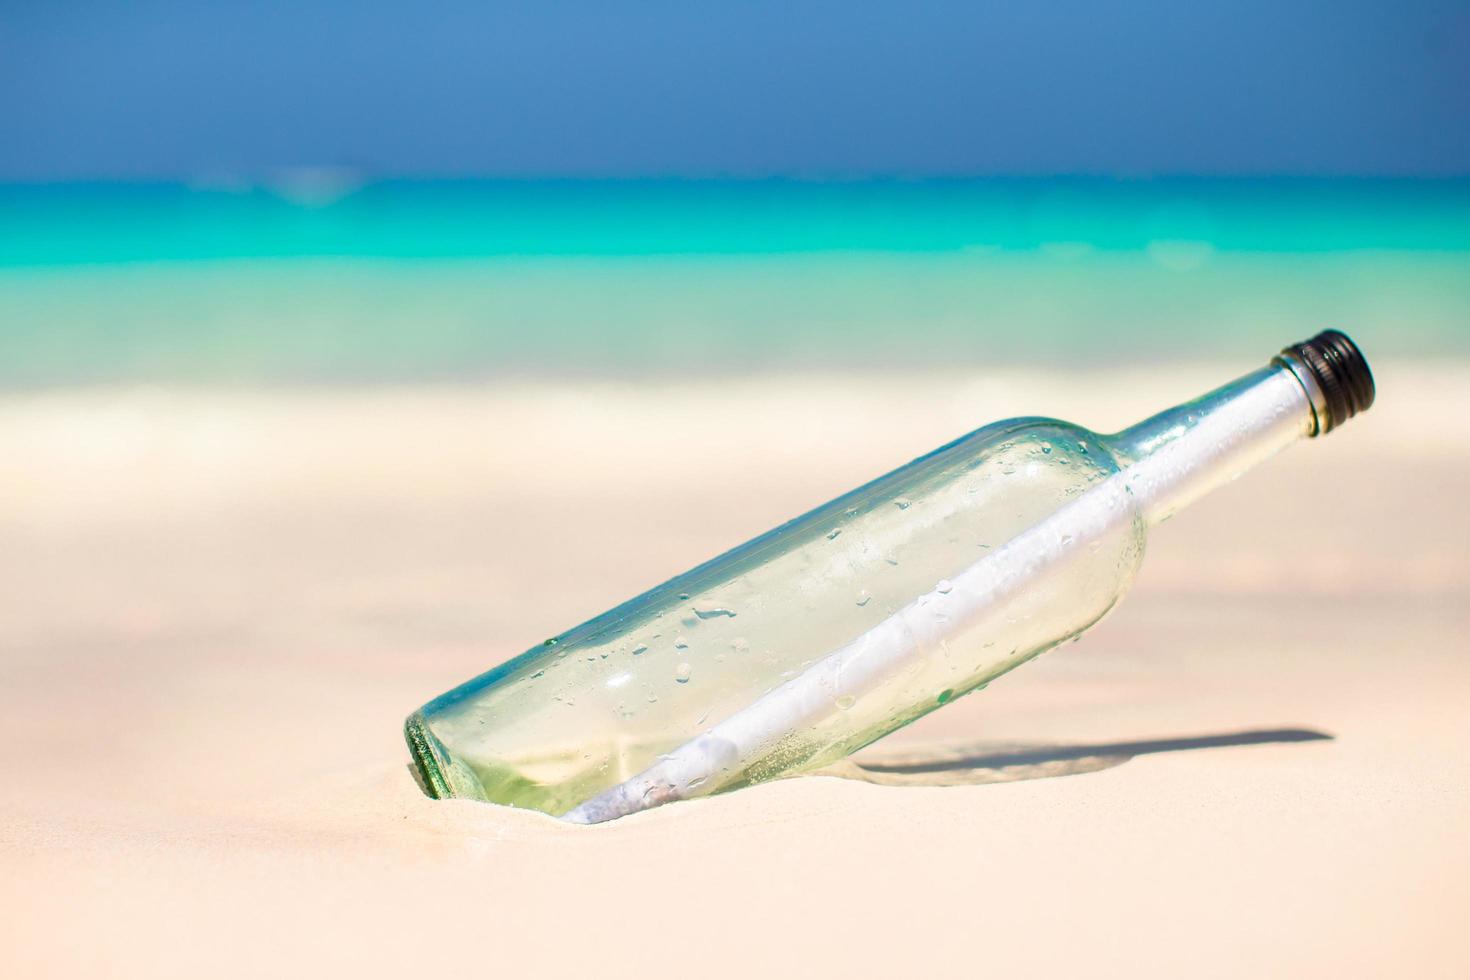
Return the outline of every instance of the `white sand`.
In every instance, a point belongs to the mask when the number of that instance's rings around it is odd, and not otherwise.
[[[362,976],[452,973],[790,975],[788,956],[829,975],[1465,976],[1470,957],[1463,910],[1470,902],[1470,425],[1470,369],[1378,363],[1381,405],[1323,442],[1301,446],[1157,530],[1134,596],[1092,635],[929,717],[877,749],[922,762],[1014,745],[1066,747],[1300,727],[1335,739],[1160,752],[933,773],[902,786],[806,777],[582,829],[499,807],[424,799],[409,776],[398,723],[418,703],[535,641],[974,425],[1007,415],[1045,412],[1110,429],[1200,391],[1251,365],[1081,377],[793,377],[691,384],[282,391],[96,390],[10,395],[0,400],[0,764],[0,976]]]

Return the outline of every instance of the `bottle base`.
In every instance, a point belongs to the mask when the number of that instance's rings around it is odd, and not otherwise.
[[[470,769],[454,759],[447,749],[426,725],[421,711],[415,711],[404,723],[404,735],[420,782],[426,794],[435,799],[463,798],[486,800],[486,796],[477,778]]]

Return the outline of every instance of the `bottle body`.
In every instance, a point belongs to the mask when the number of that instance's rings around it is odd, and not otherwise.
[[[578,822],[599,822],[652,806],[821,767],[977,688],[1100,620],[1127,591],[1141,560],[1148,527],[1288,445],[1372,404],[1372,377],[1350,341],[1336,334],[1327,357],[1338,373],[1316,381],[1299,357],[1282,360],[1110,437],[1050,419],[1016,419],[981,428],[546,642],[428,703],[406,722],[409,745],[430,793],[528,807]]]
[[[955,577],[1119,469],[1097,434],[1053,420],[1019,419],[982,428],[615,608],[435,700],[410,719],[410,741],[435,794],[482,799],[560,814],[643,771],[664,755],[742,710],[928,594],[941,624]],[[1099,620],[1125,591],[1141,558],[1145,526],[1140,519],[1124,522],[1036,580],[1016,601],[945,635],[931,654],[858,690],[833,692],[826,711],[739,772],[724,772],[719,790],[826,764],[952,700]]]

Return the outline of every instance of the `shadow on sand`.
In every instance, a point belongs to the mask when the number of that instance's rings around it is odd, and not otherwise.
[[[1333,736],[1320,731],[1298,728],[1281,728],[1197,736],[1092,744],[952,743],[870,748],[812,775],[838,776],[882,785],[941,786],[1007,782],[1078,774],[1108,769],[1142,755],[1231,747],[1331,740]]]

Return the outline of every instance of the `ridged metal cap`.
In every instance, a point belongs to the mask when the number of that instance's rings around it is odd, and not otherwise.
[[[1329,329],[1308,340],[1284,348],[1277,360],[1293,370],[1308,389],[1317,419],[1316,436],[1323,435],[1370,407],[1375,399],[1375,383],[1366,359],[1353,341],[1341,331]]]

